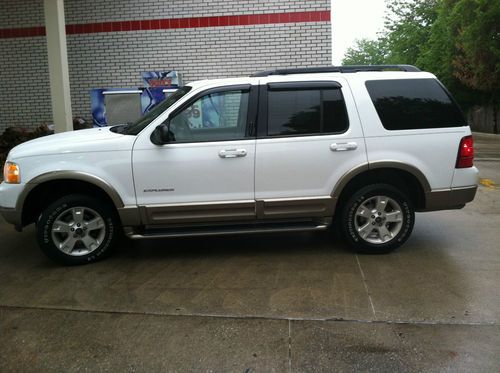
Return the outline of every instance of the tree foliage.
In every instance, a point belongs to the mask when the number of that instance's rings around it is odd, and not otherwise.
[[[384,39],[372,40],[362,39],[356,41],[354,46],[349,48],[346,52],[342,63],[345,65],[374,65],[386,63],[387,57],[387,53]]]
[[[454,74],[463,84],[475,90],[486,92],[498,92],[498,87],[500,83],[500,29],[499,25],[500,19],[500,2],[489,0],[460,0],[453,6],[450,22],[452,30],[456,30],[455,43],[455,52],[452,59]]]
[[[342,63],[355,64],[375,63],[380,64],[414,64],[424,70],[432,72],[445,83],[464,106],[489,102],[495,103],[499,100],[500,74],[500,1],[496,0],[388,0],[385,27],[376,40],[361,40],[348,50]]]
[[[437,5],[440,0],[392,0],[386,2],[388,11],[385,22],[385,36],[382,36],[385,40],[389,52],[388,57],[388,63],[399,63],[416,64],[419,57],[422,54],[431,35],[431,27],[437,17]]]

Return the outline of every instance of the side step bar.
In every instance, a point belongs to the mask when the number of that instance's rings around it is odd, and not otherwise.
[[[328,229],[328,224],[311,223],[299,223],[279,224],[259,225],[255,224],[234,226],[183,228],[173,228],[159,229],[161,228],[146,229],[142,231],[129,231],[124,233],[130,238],[135,239],[168,238],[179,237],[215,236],[220,235],[246,234],[259,233],[293,232],[314,231],[320,231]]]

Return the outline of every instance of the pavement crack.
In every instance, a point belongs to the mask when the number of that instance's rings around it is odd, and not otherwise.
[[[229,319],[283,321],[289,322],[289,338],[291,338],[291,321],[298,322],[302,321],[307,322],[334,322],[374,324],[396,324],[419,325],[438,325],[461,326],[500,326],[497,321],[459,322],[461,321],[448,322],[437,320],[396,320],[368,319],[370,320],[329,317],[300,317],[278,316],[271,315],[267,316],[263,315],[242,315],[199,313],[184,313],[141,311],[111,310],[87,309],[80,309],[60,307],[40,306],[0,305],[0,311],[5,310],[27,310],[51,312],[51,311],[62,312],[87,313],[114,315],[146,316],[157,317],[191,317],[208,318]]]
[[[365,276],[360,263],[358,255],[357,254],[355,255],[359,270],[361,275],[365,290],[367,294],[374,318],[376,317],[376,312],[374,306],[369,289],[367,283]]]
[[[291,324],[291,320],[288,320],[288,371],[291,373],[292,371],[292,349],[291,351],[292,345],[291,328],[292,328]]]

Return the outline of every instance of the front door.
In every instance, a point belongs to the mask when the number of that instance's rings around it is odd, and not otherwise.
[[[254,178],[255,138],[249,118],[255,110],[249,110],[250,97],[254,94],[250,85],[212,89],[197,95],[187,103],[169,115],[170,142],[159,146],[152,143],[149,139],[137,142],[133,152],[133,169],[137,200],[141,213],[142,222],[149,225],[158,225],[191,222],[208,222],[255,219]]]

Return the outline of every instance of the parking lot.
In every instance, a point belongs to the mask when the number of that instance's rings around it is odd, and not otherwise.
[[[213,371],[294,371],[499,371],[500,341],[500,138],[492,135],[476,135],[477,161],[482,181],[474,202],[461,210],[418,214],[414,232],[407,244],[393,254],[378,256],[355,255],[338,239],[324,233],[157,240],[134,242],[124,239],[115,255],[108,260],[87,266],[62,267],[52,263],[37,249],[33,226],[19,234],[1,220],[0,229],[0,371]]]

